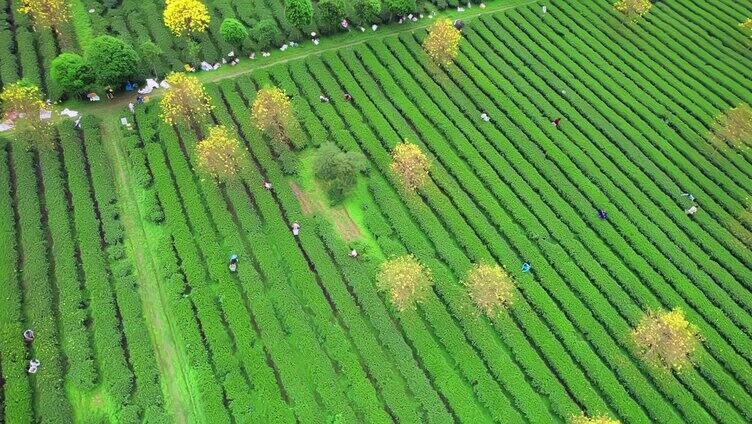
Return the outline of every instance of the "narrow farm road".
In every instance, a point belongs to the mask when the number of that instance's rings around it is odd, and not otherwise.
[[[199,422],[202,415],[200,406],[193,400],[199,398],[190,382],[188,362],[178,345],[174,324],[166,308],[161,283],[154,260],[148,253],[148,241],[142,223],[135,195],[131,188],[128,166],[117,132],[117,124],[113,119],[102,123],[103,141],[114,171],[116,187],[121,209],[121,215],[126,235],[126,239],[135,267],[139,283],[141,301],[144,315],[147,322],[161,376],[161,380],[166,397],[166,408],[173,416],[175,422],[181,424]]]
[[[376,31],[367,30],[362,33],[357,30],[321,38],[320,46],[314,46],[310,41],[302,43],[300,47],[292,48],[282,52],[275,48],[271,57],[252,60],[242,57],[240,64],[234,67],[226,65],[214,71],[208,72],[199,72],[195,74],[198,79],[205,83],[217,82],[289,62],[303,59],[310,56],[352,47],[371,41],[418,30],[426,28],[436,20],[423,19],[417,22],[409,22],[402,24],[388,24]],[[91,102],[78,100],[64,102],[60,107],[67,107],[81,112],[85,115],[92,114],[101,118],[113,118],[113,115],[121,113],[127,106],[129,102],[135,102],[136,93],[124,93],[109,101]],[[436,17],[455,19],[461,19],[467,22],[472,19],[484,15],[505,11],[539,2],[541,0],[492,0],[484,10],[477,6],[462,12],[448,10],[438,13]],[[164,89],[158,88],[149,94],[151,101],[162,96]]]

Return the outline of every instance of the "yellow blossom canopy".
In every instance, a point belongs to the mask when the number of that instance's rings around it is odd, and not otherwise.
[[[449,19],[438,19],[428,30],[428,34],[424,40],[423,47],[428,56],[436,63],[442,66],[448,66],[453,62],[459,51],[459,44],[461,40],[461,33],[452,23]]]
[[[6,85],[0,93],[0,109],[3,119],[8,119],[14,122],[16,128],[15,139],[26,147],[49,148],[53,146],[53,132],[50,123],[41,119],[40,114],[45,104],[41,99],[41,93],[40,88],[22,81],[17,82]]]
[[[291,100],[287,95],[284,90],[278,87],[270,87],[259,90],[253,103],[251,113],[253,122],[256,127],[274,139],[280,141],[289,141],[290,135],[290,130],[294,123],[294,117]]]
[[[749,33],[750,37],[752,37],[752,17],[751,17],[740,23],[740,26],[744,29]]]
[[[214,126],[209,131],[208,136],[197,144],[196,148],[197,164],[199,169],[215,178],[222,180],[227,180],[235,178],[242,167],[245,151],[241,147],[237,139],[223,126]]]
[[[8,119],[21,114],[31,117],[38,116],[40,111],[45,105],[41,99],[42,95],[38,86],[28,84],[22,81],[6,85],[0,95],[0,104],[2,108],[4,118]]]
[[[611,418],[606,415],[600,415],[592,417],[591,418],[584,414],[572,417],[570,420],[570,424],[620,424],[620,421]]]
[[[393,304],[399,311],[403,311],[412,308],[415,304],[423,301],[427,296],[433,283],[431,272],[412,255],[404,255],[386,261],[382,263],[380,271],[377,277],[377,288],[388,293]]]
[[[429,176],[428,171],[430,166],[430,162],[428,158],[417,145],[407,142],[403,142],[396,145],[392,153],[393,159],[391,166],[391,170],[395,174],[402,184],[404,189],[412,192],[425,183]]]
[[[175,36],[189,35],[203,32],[208,28],[210,21],[210,16],[206,6],[198,0],[167,0],[163,14],[163,19],[165,24]]]
[[[649,363],[668,368],[679,370],[691,363],[691,355],[699,346],[701,340],[698,328],[687,321],[681,308],[670,311],[649,311],[645,314],[631,334],[640,356]]]
[[[19,11],[32,17],[32,21],[35,29],[48,28],[52,28],[58,33],[60,25],[68,21],[72,17],[68,0],[22,0],[22,6]]]
[[[501,266],[480,263],[473,266],[469,271],[463,282],[469,292],[471,298],[482,311],[489,317],[493,317],[503,309],[512,303],[514,291],[514,284],[511,278]]]
[[[208,116],[212,109],[211,100],[205,89],[199,80],[195,77],[179,72],[173,72],[166,77],[166,81],[170,86],[166,91],[160,102],[161,114],[162,119],[167,123],[172,125],[180,122],[193,125],[197,124]]]
[[[746,104],[742,104],[729,110],[725,113],[716,118],[716,122],[713,131],[713,135],[720,141],[726,142],[736,148],[742,148],[752,146],[752,107]]]
[[[614,5],[614,10],[624,15],[629,21],[635,21],[649,11],[652,6],[651,0],[618,0]]]

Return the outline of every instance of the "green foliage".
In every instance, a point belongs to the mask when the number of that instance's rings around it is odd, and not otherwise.
[[[304,30],[307,26],[311,24],[313,15],[313,8],[311,0],[287,0],[285,6],[285,15],[288,23],[293,27],[299,30]]]
[[[158,73],[157,69],[161,61],[161,57],[164,53],[162,49],[156,44],[149,40],[147,40],[139,45],[139,52],[144,64],[148,66],[156,77]]]
[[[334,143],[324,143],[318,150],[314,158],[314,173],[317,178],[326,184],[328,194],[332,203],[339,203],[343,200],[356,184],[358,175],[367,169],[367,163],[365,158],[361,153],[355,152],[343,152]]]
[[[96,83],[102,85],[118,86],[128,80],[135,79],[140,75],[139,68],[139,57],[133,47],[120,39],[110,36],[105,35],[94,38],[85,53],[85,60],[92,70],[93,75]]]
[[[65,52],[54,59],[51,66],[50,77],[59,89],[70,95],[77,95],[81,93],[93,82],[92,71],[81,56],[75,53]]]
[[[382,10],[381,0],[354,0],[353,6],[355,13],[355,17],[354,22],[356,25],[365,26],[378,21]]]
[[[262,19],[253,27],[252,36],[256,44],[256,47],[260,50],[266,50],[273,46],[281,44],[281,36],[276,23],[271,19]]]
[[[201,51],[201,45],[193,39],[189,39],[186,44],[186,56],[189,63],[196,66],[199,62],[199,55]]]
[[[317,5],[317,20],[323,32],[332,32],[336,30],[341,22],[345,17],[345,9],[344,0],[320,0]]]
[[[220,34],[225,42],[237,48],[241,47],[244,41],[248,36],[248,31],[240,21],[234,18],[225,18],[221,24],[220,29]]]
[[[404,16],[416,11],[417,7],[416,0],[385,0],[385,4],[387,9],[390,14],[398,16]]]

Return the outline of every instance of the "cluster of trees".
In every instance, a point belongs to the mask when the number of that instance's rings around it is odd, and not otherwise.
[[[351,9],[347,8],[344,0],[322,0],[317,3],[315,8],[310,0],[287,0],[285,4],[285,13],[287,21],[295,28],[302,31],[310,29],[315,20],[323,33],[335,32],[343,19],[348,19],[357,25],[366,26],[380,20],[384,11],[389,17],[404,16],[417,10],[416,0],[388,0],[384,1],[385,10],[382,10],[382,4],[380,0],[354,0]],[[347,11],[352,9],[352,14]]]
[[[692,364],[694,354],[702,340],[697,326],[687,321],[682,310],[678,308],[670,311],[647,311],[631,334],[638,356],[649,364],[667,369],[679,370]],[[433,284],[433,278],[430,270],[412,255],[407,254],[384,261],[377,276],[377,287],[388,295],[392,303],[398,311],[408,310],[425,300]],[[473,265],[466,275],[463,282],[471,299],[480,310],[491,319],[511,305],[514,297],[515,285],[511,278],[500,265],[480,263]],[[572,423],[610,423],[608,417],[602,416],[591,418],[585,416],[573,417]]]
[[[64,93],[70,96],[78,96],[89,90],[108,86],[117,87],[128,81],[134,81],[143,78],[141,57],[131,45],[118,38],[106,35],[93,38],[85,50],[83,56],[72,52],[64,52],[53,60],[50,71],[52,82]],[[158,60],[159,52],[156,52],[146,44],[146,57],[150,60],[154,61]]]
[[[431,270],[424,265],[413,256],[409,254],[395,257],[383,262],[377,277],[377,287],[388,294],[394,306],[400,311],[408,310],[425,300],[434,283]],[[468,271],[463,281],[471,299],[483,313],[492,318],[510,306],[514,296],[515,286],[511,278],[500,265],[494,264],[479,263],[472,266]]]

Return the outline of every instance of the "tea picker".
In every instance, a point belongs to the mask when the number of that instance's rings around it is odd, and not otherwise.
[[[24,341],[28,343],[34,342],[33,341],[35,337],[34,331],[30,329],[28,329],[23,332]]]
[[[238,257],[236,254],[232,254],[229,261],[229,270],[232,272],[236,272],[237,270],[237,265]]]
[[[29,363],[28,373],[30,374],[34,374],[37,372],[39,365],[40,367],[40,362],[36,359],[32,359]]]
[[[530,271],[531,267],[532,266],[528,263],[526,262],[522,264],[521,270],[526,273]]]
[[[294,236],[298,236],[300,231],[300,225],[296,220],[292,225],[292,232]]]

